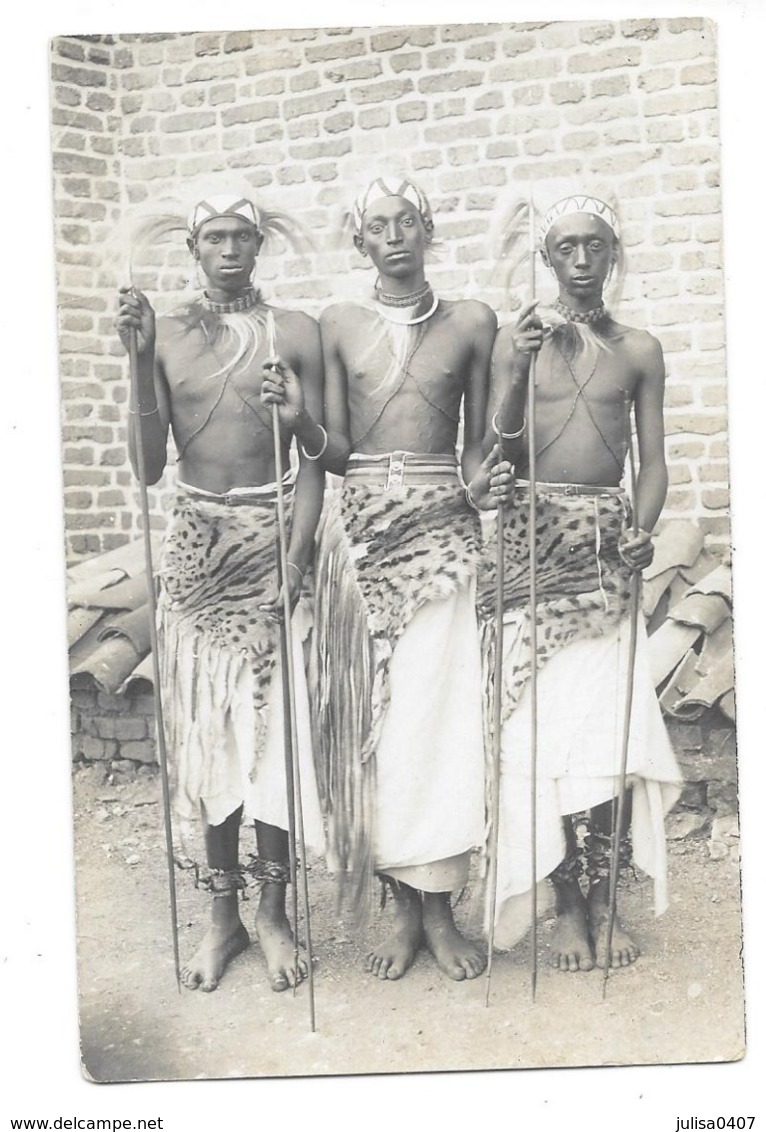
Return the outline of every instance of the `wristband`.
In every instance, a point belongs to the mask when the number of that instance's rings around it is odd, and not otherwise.
[[[503,433],[500,429],[498,423],[498,412],[496,412],[493,417],[491,423],[492,430],[498,438],[510,440],[520,438],[526,427],[526,419],[523,420],[521,427],[518,431],[510,433]]]
[[[318,453],[312,455],[306,452],[305,446],[301,443],[301,450],[306,459],[310,461],[317,461],[325,452],[328,445],[328,434],[322,425],[317,424],[316,427],[320,429],[324,437],[322,445]]]

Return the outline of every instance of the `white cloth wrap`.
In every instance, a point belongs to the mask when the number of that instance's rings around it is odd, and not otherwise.
[[[587,810],[617,795],[627,682],[629,622],[626,618],[617,628],[603,636],[576,640],[549,658],[537,676],[537,881],[548,876],[566,854],[561,816]],[[655,880],[655,914],[660,914],[667,906],[666,856],[664,818],[679,796],[681,775],[665,727],[650,676],[645,625],[639,620],[627,768],[632,794],[632,838],[634,863]],[[498,905],[496,940],[499,947],[510,947],[529,926],[531,874],[531,699],[528,685],[516,709],[503,727],[501,751],[501,789],[498,861]],[[519,645],[522,617],[505,615],[504,673],[512,672]]]
[[[482,738],[481,666],[474,600],[473,583],[442,600],[428,602],[416,614],[394,649],[390,672],[391,699],[382,728],[377,754],[376,868],[418,888],[439,892],[462,886],[467,881],[468,852],[482,843],[484,832],[484,756]],[[464,855],[459,862],[448,859]]]

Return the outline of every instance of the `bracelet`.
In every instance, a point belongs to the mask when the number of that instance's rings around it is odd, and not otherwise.
[[[324,438],[323,443],[318,453],[313,455],[306,452],[306,450],[303,444],[301,444],[301,450],[306,459],[310,461],[316,461],[323,455],[327,448],[328,442],[328,434],[322,425],[317,424],[317,426],[323,434]]]
[[[481,513],[482,509],[478,506],[471,493],[470,484],[465,486],[465,496],[468,503],[471,508],[478,513]]]
[[[298,568],[296,564],[288,560],[287,562],[287,566],[292,568],[298,573],[302,583],[304,580],[304,573]]]
[[[159,412],[159,406],[155,406],[153,409],[146,412],[138,412],[132,408],[128,410],[131,415],[136,415],[142,417],[147,417]]]
[[[524,419],[521,427],[518,431],[510,433],[503,433],[500,429],[498,423],[498,412],[496,412],[493,417],[491,423],[492,430],[498,438],[510,440],[520,438],[526,427],[526,419]]]

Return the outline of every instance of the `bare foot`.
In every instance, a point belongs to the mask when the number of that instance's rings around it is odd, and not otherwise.
[[[223,924],[213,924],[208,930],[193,958],[181,969],[181,981],[190,990],[200,989],[205,992],[215,991],[229,962],[249,946],[250,939],[246,929],[237,916],[234,922]]]
[[[455,925],[452,912],[449,893],[423,893],[423,930],[426,943],[440,969],[450,978],[456,981],[475,978],[481,974],[486,965],[486,957],[483,951],[462,936]]]
[[[585,905],[582,901],[580,906],[568,909],[559,913],[551,944],[551,955],[550,962],[553,967],[563,971],[589,971],[593,969],[594,963],[588,933],[588,923]]]
[[[608,904],[601,891],[602,885],[591,889],[588,902],[588,913],[590,930],[596,965],[602,969],[607,966],[614,967],[628,967],[638,959],[640,952],[639,948],[623,927],[617,915],[615,915],[611,943],[610,962],[607,961],[608,927]]]
[[[380,979],[396,980],[401,978],[413,963],[422,942],[423,935],[422,908],[420,897],[416,891],[405,884],[400,883],[392,886],[392,892],[394,908],[392,930],[382,943],[366,956],[365,970]]]
[[[270,902],[262,898],[255,921],[258,939],[266,961],[271,989],[280,992],[297,985],[309,974],[306,956],[301,948],[296,949],[294,937],[284,909],[270,906]]]

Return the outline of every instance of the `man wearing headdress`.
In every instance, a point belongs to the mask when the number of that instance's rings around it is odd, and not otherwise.
[[[381,877],[394,905],[391,932],[367,957],[367,971],[382,979],[400,979],[424,943],[441,969],[453,980],[473,979],[484,969],[484,956],[456,930],[450,897],[467,883],[470,850],[483,842],[484,788],[480,663],[474,596],[479,538],[478,506],[491,506],[492,492],[502,492],[510,470],[488,471],[496,455],[482,463],[481,450],[496,318],[483,302],[440,300],[425,278],[425,257],[434,232],[431,210],[423,191],[408,179],[378,178],[361,195],[354,206],[355,246],[377,268],[377,283],[368,301],[332,305],[320,318],[326,380],[325,433],[304,409],[299,383],[288,373],[264,387],[264,396],[294,406],[296,431],[305,447],[345,479],[324,510],[319,541],[315,629],[318,699],[316,738],[320,748],[320,788],[328,816],[331,862],[354,887],[358,912],[367,903],[372,872]],[[455,448],[462,407],[464,426],[460,482]]]
[[[239,894],[249,880],[262,887],[255,924],[273,990],[284,990],[306,976],[306,959],[298,957],[285,910],[285,889],[289,878],[288,815],[284,753],[276,562],[276,468],[272,422],[260,399],[264,360],[277,348],[300,376],[310,410],[321,415],[322,362],[318,326],[308,315],[267,306],[252,280],[258,253],[270,229],[269,214],[244,197],[212,196],[196,204],[188,219],[188,247],[204,280],[204,293],[156,321],[147,298],[133,289],[121,289],[116,323],[124,345],[137,333],[138,362],[129,435],[131,461],[136,468],[135,413],[140,413],[147,482],[157,482],[166,467],[168,433],[171,429],[178,455],[178,492],[169,520],[158,572],[158,638],[174,807],[181,830],[201,812],[208,865],[198,882],[212,894],[212,922],[196,953],[181,973],[190,989],[215,990],[228,963],[250,943],[239,913]],[[321,508],[324,476],[318,464],[300,455],[298,469],[285,474],[283,488],[292,515],[285,585],[293,605],[297,656],[306,613],[299,600],[312,555],[315,530]],[[296,678],[306,837],[314,847],[323,843],[311,749],[304,670],[297,665]],[[243,815],[255,821],[257,852],[245,866],[239,858],[239,830]],[[282,467],[287,467],[292,433],[282,425]]]
[[[504,689],[498,894],[501,905],[495,940],[510,947],[528,922],[530,886],[547,876],[552,880],[558,917],[552,944],[552,965],[566,971],[632,964],[640,951],[617,918],[607,956],[610,863],[616,851],[620,870],[630,864],[630,829],[635,862],[655,878],[655,903],[658,913],[666,906],[664,814],[678,797],[679,773],[650,679],[643,622],[639,627],[627,768],[628,786],[623,827],[615,832],[622,724],[627,695],[630,576],[652,562],[652,534],[667,492],[663,421],[664,365],[661,344],[649,333],[620,324],[605,309],[602,292],[621,256],[617,215],[606,201],[584,195],[561,199],[544,215],[539,252],[558,283],[558,301],[545,329],[534,302],[523,309],[517,322],[498,332],[494,353],[492,439],[499,438],[519,477],[505,532]],[[529,458],[526,412],[531,355],[537,354],[535,394],[538,717],[537,736],[537,875],[532,878],[531,813],[529,570],[528,564]],[[635,498],[629,501],[621,483],[630,446],[631,408],[635,410],[640,467]],[[632,507],[636,511],[639,533],[632,533]],[[585,896],[579,882],[584,870],[589,884]],[[490,623],[489,595],[484,610]]]

